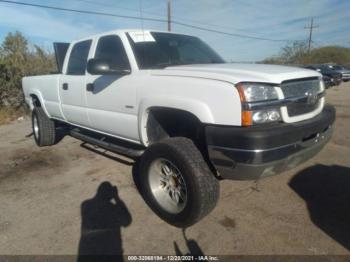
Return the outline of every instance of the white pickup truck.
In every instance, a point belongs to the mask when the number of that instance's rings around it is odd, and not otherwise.
[[[138,179],[141,193],[147,203],[162,219],[175,226],[186,227],[196,223],[214,208],[219,196],[219,179],[254,179],[277,174],[293,167],[318,153],[330,138],[335,117],[335,108],[325,104],[325,92],[322,77],[319,73],[311,70],[282,66],[254,64],[228,64],[206,44],[197,37],[166,32],[127,30],[118,30],[90,37],[70,43],[54,43],[59,73],[42,76],[23,77],[23,89],[26,102],[32,110],[32,121],[34,137],[38,146],[49,146],[58,142],[57,127],[64,128],[66,134],[115,152],[139,159]]]

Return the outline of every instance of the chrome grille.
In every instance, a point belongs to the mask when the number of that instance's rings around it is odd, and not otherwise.
[[[301,79],[286,81],[281,84],[281,88],[284,94],[285,98],[306,98],[300,100],[297,102],[292,103],[287,106],[288,115],[291,117],[295,116],[309,113],[317,109],[320,104],[319,98],[311,103],[309,99],[307,99],[310,94],[314,95],[320,93],[320,80],[317,78],[309,78],[307,79]]]
[[[288,114],[291,117],[304,114],[311,112],[315,110],[319,107],[320,103],[320,100],[319,100],[314,104],[308,104],[304,102],[296,102],[292,104],[287,106]]]

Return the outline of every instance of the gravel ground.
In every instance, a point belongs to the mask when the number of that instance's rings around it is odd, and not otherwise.
[[[27,134],[31,133],[31,125],[28,119],[11,123],[0,127],[0,254],[83,254],[92,246],[105,253],[114,253],[123,250],[124,254],[187,254],[199,249],[205,254],[350,254],[350,120],[350,83],[345,83],[328,91],[327,100],[338,108],[334,134],[330,143],[316,157],[297,168],[278,176],[266,178],[258,181],[222,181],[219,203],[213,212],[197,224],[185,230],[185,236],[182,231],[163,222],[147,207],[134,185],[132,160],[111,153],[108,157],[86,149],[81,142],[70,137],[65,137],[57,146],[42,148],[36,147],[32,137],[26,138]],[[111,189],[110,185],[116,186],[119,194],[117,209],[101,200],[101,191]]]

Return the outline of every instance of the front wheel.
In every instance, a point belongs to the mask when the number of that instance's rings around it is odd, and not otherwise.
[[[186,138],[170,138],[161,141],[150,146],[141,158],[140,169],[140,184],[141,192],[146,202],[157,215],[168,223],[178,227],[187,227],[197,222],[209,213],[215,206],[219,197],[219,183],[208,167],[201,154],[192,141]]]

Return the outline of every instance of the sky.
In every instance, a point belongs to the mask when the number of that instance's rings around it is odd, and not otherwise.
[[[297,40],[307,40],[310,32],[303,27],[309,26],[312,16],[317,27],[313,33],[313,46],[338,45],[350,47],[350,0],[191,0],[172,0],[172,16],[174,21],[235,34],[266,38],[284,41],[267,41],[227,35],[190,28],[176,24],[172,24],[172,31],[198,36],[215,49],[226,61],[254,62],[278,54],[283,46]],[[163,22],[143,21],[131,19],[83,14],[16,5],[0,1],[0,42],[4,39],[8,32],[21,31],[31,42],[50,50],[53,41],[70,41],[82,38],[94,34],[117,29],[144,29],[167,30],[167,23]],[[153,18],[167,20],[167,0],[17,0],[22,2],[91,11],[112,13],[118,15],[122,15]]]

